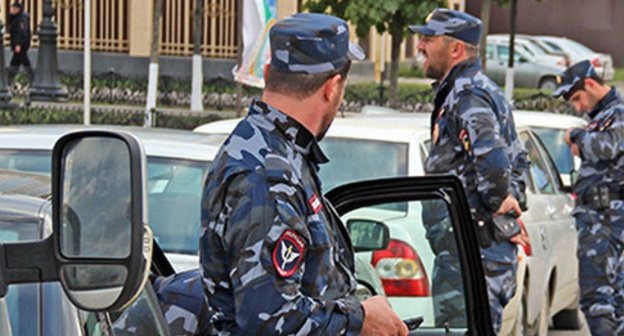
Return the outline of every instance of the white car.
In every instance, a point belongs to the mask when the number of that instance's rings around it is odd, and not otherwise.
[[[584,60],[589,60],[594,66],[598,75],[602,77],[605,81],[613,80],[615,72],[611,55],[596,52],[582,44],[574,40],[563,37],[547,36],[533,36],[533,40],[540,44],[547,52],[556,54],[561,53],[565,54],[568,58],[571,65]]]
[[[148,199],[149,207],[149,223],[157,240],[177,272],[198,267],[198,255],[200,228],[200,203],[204,180],[221,140],[208,136],[185,131],[162,129],[151,129],[139,127],[97,126],[98,130],[104,128],[127,131],[137,136],[143,142],[147,156]],[[37,126],[13,126],[0,128],[0,169],[47,174],[51,174],[51,153],[54,143],[64,134],[69,131],[88,128],[80,125],[41,125]]]
[[[587,126],[587,120],[573,116],[545,112],[529,111],[514,111],[514,119],[517,124],[530,126],[537,135],[549,153],[559,173],[563,186],[567,188],[571,188],[575,175],[579,168],[581,162],[580,158],[573,156],[569,146],[565,143],[564,139],[566,131],[571,127],[578,127],[583,128]]]
[[[525,35],[515,35],[515,48],[531,56],[536,61],[534,62],[559,69],[563,72],[567,66],[565,57],[561,55],[557,55],[549,54],[540,47],[529,40],[523,37]],[[490,44],[509,44],[509,34],[494,34],[487,36],[487,42]]]
[[[532,242],[532,256],[527,258],[525,250],[519,253],[518,292],[505,309],[502,334],[521,333],[525,330],[545,331],[551,318],[561,312],[576,311],[579,296],[577,259],[568,257],[576,253],[577,238],[573,220],[570,215],[573,205],[573,199],[560,189],[555,169],[547,159],[547,154],[528,127],[519,126],[518,131],[525,144],[531,146],[535,169],[531,170],[531,182],[528,187],[528,210],[522,218]],[[345,183],[366,179],[388,177],[424,175],[423,164],[428,153],[429,129],[429,114],[408,114],[404,116],[366,116],[354,118],[336,118],[321,145],[331,162],[320,169],[321,179],[326,190]],[[419,205],[396,203],[380,208],[367,208],[348,215],[344,220],[367,219],[382,221],[390,227],[391,249],[367,254],[368,259],[376,266],[390,302],[401,318],[424,316],[423,327],[435,326],[431,293],[434,255],[422,232],[411,232],[415,226],[423,231],[422,225],[409,225],[410,222],[421,221],[422,209]],[[200,126],[195,131],[225,136],[233,130],[239,120],[224,120]],[[421,237],[417,242],[413,237]],[[561,322],[557,315],[556,322]]]

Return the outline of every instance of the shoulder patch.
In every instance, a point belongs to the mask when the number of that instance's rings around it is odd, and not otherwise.
[[[316,214],[322,209],[323,205],[319,198],[315,193],[308,201],[314,213]]]
[[[292,230],[285,230],[278,240],[273,252],[273,265],[281,277],[288,277],[294,274],[302,260],[305,249],[305,244],[303,239]]]
[[[462,129],[459,134],[459,140],[461,143],[465,151],[469,152],[471,148],[471,145],[468,132],[464,129]]]
[[[613,122],[615,118],[614,114],[613,116],[612,116],[608,119],[600,126],[599,131],[602,132],[608,128]]]

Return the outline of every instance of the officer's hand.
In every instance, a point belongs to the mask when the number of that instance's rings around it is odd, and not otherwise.
[[[372,335],[393,335],[399,335],[403,336],[408,335],[408,328],[392,309],[389,304],[386,298],[382,296],[374,296],[361,302],[364,310],[364,320],[361,332],[361,335],[365,336]]]
[[[572,131],[576,129],[576,127],[569,127],[566,132],[564,137],[564,141],[569,145],[573,145],[573,143],[570,138],[570,135]]]
[[[523,214],[520,208],[519,204],[515,198],[510,194],[508,194],[508,195],[499,208],[494,214],[493,217],[497,217],[498,216],[515,210],[519,217]]]
[[[524,248],[528,246],[530,246],[530,239],[528,235],[524,232],[520,232],[522,233],[516,235],[509,239],[510,242],[514,243],[523,247]]]
[[[580,157],[580,153],[577,145],[576,144],[572,144],[570,147],[571,151],[572,154],[576,156]]]
[[[21,46],[19,45],[18,44],[15,48],[15,52],[18,53],[22,52],[21,51]]]

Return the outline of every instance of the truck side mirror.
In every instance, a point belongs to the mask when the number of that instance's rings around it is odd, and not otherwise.
[[[100,131],[88,131],[67,134],[55,144],[53,155],[53,213],[54,231],[58,238],[55,251],[60,262],[59,270],[60,280],[71,301],[77,306],[86,310],[116,310],[124,307],[138,295],[146,281],[151,259],[152,235],[147,223],[145,167],[145,156],[139,141],[128,133]]]
[[[347,221],[347,227],[349,230],[352,242],[355,252],[365,252],[383,250],[389,246],[390,238],[389,229],[385,223],[366,219],[351,219]]]
[[[0,243],[0,297],[6,295],[8,284],[60,281],[70,300],[79,308],[90,311],[113,311],[122,309],[134,301],[139,294],[146,282],[152,255],[152,233],[147,224],[146,163],[144,151],[138,139],[128,133],[121,132],[88,130],[66,134],[58,140],[54,147],[52,159],[52,203],[53,233],[42,241],[14,243]]]

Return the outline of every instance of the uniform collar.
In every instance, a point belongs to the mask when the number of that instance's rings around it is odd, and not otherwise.
[[[589,114],[589,117],[592,119],[601,111],[605,109],[610,105],[613,103],[621,102],[621,98],[618,93],[615,87],[615,86],[611,88],[611,89],[602,99],[598,101]]]
[[[278,109],[256,98],[253,102],[250,108],[249,115],[257,114],[262,115],[270,121],[275,126],[278,131],[276,134],[293,144],[295,149],[307,157],[316,164],[321,164],[330,162],[321,149],[318,142],[313,134],[304,126],[297,121]]]

